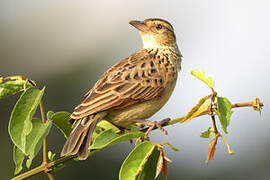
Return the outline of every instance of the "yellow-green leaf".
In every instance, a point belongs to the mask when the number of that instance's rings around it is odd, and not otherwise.
[[[205,71],[202,69],[197,69],[199,70],[195,70],[190,73],[197,78],[202,81],[209,86],[210,90],[211,89],[213,88],[215,83],[213,78],[211,77],[206,77],[205,75]]]
[[[17,80],[15,81],[8,81],[4,83],[1,84],[1,81],[0,84],[0,100],[11,95],[13,95],[24,90],[24,85],[26,81],[24,80]],[[27,83],[26,85],[26,89],[27,88],[31,87],[30,83]]]
[[[184,119],[179,122],[183,123],[187,122],[200,115],[207,110],[211,102],[210,97],[208,96],[201,98],[197,104],[193,107],[185,117]]]
[[[48,151],[48,159],[51,161],[53,161],[56,154],[57,153],[52,153],[52,151]]]

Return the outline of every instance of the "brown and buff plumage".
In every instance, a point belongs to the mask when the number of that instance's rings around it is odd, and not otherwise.
[[[73,129],[70,136],[65,144],[61,153],[62,156],[69,154],[77,154],[79,159],[86,159],[90,151],[88,148],[91,142],[91,137],[97,123],[102,119],[106,120],[118,126],[123,127],[136,123],[136,120],[143,120],[149,118],[161,108],[168,100],[175,86],[177,78],[177,73],[180,69],[181,55],[178,49],[173,29],[168,22],[161,19],[148,19],[142,22],[138,21],[131,21],[130,24],[137,28],[140,32],[143,43],[143,49],[135,53],[111,67],[101,76],[94,86],[85,96],[79,105],[75,109],[71,116],[70,122],[73,123]]]

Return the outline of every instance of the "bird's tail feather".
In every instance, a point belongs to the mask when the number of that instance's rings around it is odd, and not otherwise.
[[[90,152],[89,147],[91,143],[91,137],[97,124],[100,120],[101,119],[99,114],[95,114],[97,115],[91,115],[75,121],[73,125],[73,129],[64,146],[61,153],[61,156],[64,156],[68,154],[75,155],[77,154],[79,160],[86,160]]]

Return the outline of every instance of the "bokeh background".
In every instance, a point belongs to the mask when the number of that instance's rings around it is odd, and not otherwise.
[[[198,99],[210,93],[209,89],[202,83],[190,75],[190,71],[199,68],[205,69],[206,73],[214,78],[216,82],[215,86],[220,95],[228,97],[233,103],[250,101],[258,95],[265,105],[261,116],[250,108],[235,109],[228,130],[227,140],[235,152],[233,156],[227,155],[225,145],[219,141],[214,161],[205,164],[209,140],[200,138],[200,133],[208,128],[210,124],[209,117],[198,118],[186,124],[178,124],[166,128],[169,132],[169,137],[165,137],[160,131],[151,132],[151,139],[156,142],[169,142],[179,148],[179,153],[168,149],[167,156],[174,161],[169,166],[169,179],[175,180],[182,179],[190,180],[213,179],[243,179],[247,180],[260,179],[270,179],[270,139],[269,82],[270,26],[269,22],[270,12],[270,4],[268,0],[191,0],[159,1],[155,0],[139,1],[116,0],[112,1],[98,0],[24,0],[20,1],[8,0],[0,0],[0,72],[1,76],[16,75],[23,75],[36,81],[40,87],[46,86],[44,101],[46,110],[60,111],[62,110],[71,112],[73,108],[101,74],[108,68],[115,63],[141,48],[141,42],[138,32],[127,23],[131,20],[141,20],[151,17],[158,17],[166,19],[174,26],[178,44],[184,57],[178,83],[170,100],[164,108],[150,119],[157,120],[168,117],[175,118],[186,114],[193,105],[197,103]],[[79,162],[75,161],[67,163],[65,168],[54,173],[56,179],[118,179],[118,173],[121,165],[125,158],[134,146],[128,143],[121,143],[106,149],[85,161]],[[0,140],[1,144],[0,153],[0,179],[8,179],[13,176],[14,166],[12,159],[12,144],[7,131],[9,116],[18,96],[0,101]],[[48,138],[48,149],[59,154],[65,139],[57,129],[53,128]],[[48,179],[43,174],[30,179]],[[41,152],[33,165],[37,166],[41,159]]]

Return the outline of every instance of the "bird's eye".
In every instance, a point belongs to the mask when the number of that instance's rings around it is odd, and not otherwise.
[[[157,24],[156,27],[157,30],[159,30],[163,28],[164,27],[160,24]]]

